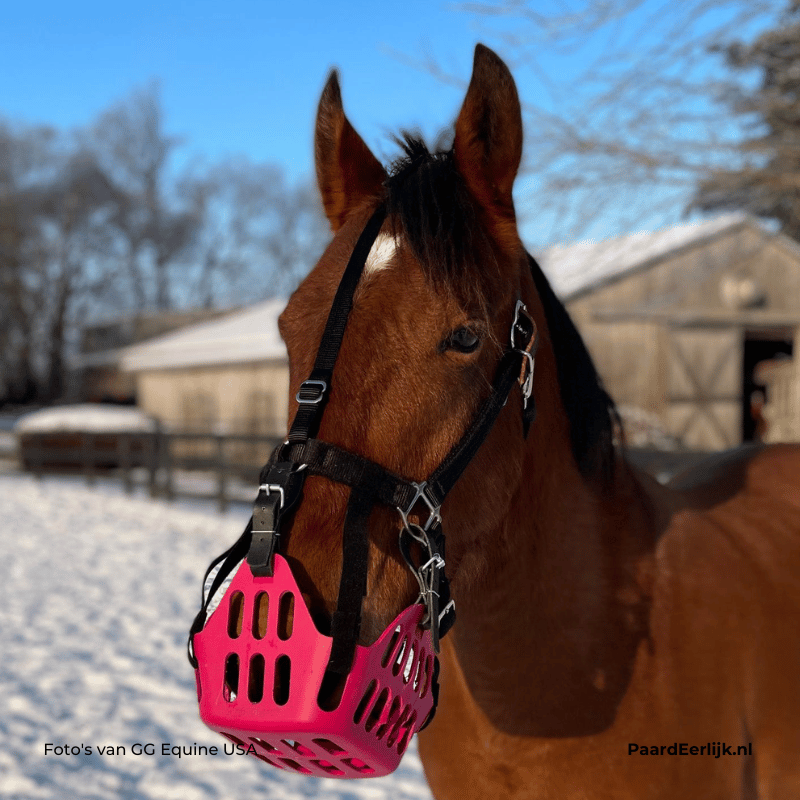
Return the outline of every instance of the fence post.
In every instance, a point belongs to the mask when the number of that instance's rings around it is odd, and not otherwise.
[[[94,487],[96,475],[95,472],[95,435],[92,433],[84,432],[82,438],[82,446],[81,451],[85,478],[89,487]]]
[[[157,497],[158,493],[157,473],[159,461],[158,451],[160,424],[157,423],[156,431],[147,434],[147,460],[149,492],[151,498]]]
[[[158,448],[160,465],[164,472],[163,485],[164,495],[168,501],[173,501],[175,497],[174,493],[173,482],[171,448],[172,437],[164,432],[159,425],[158,434],[159,446]]]
[[[123,433],[118,436],[117,442],[118,442],[119,461],[123,474],[123,483],[126,494],[132,494],[133,487],[131,475],[131,441],[134,434],[128,433]]]
[[[214,435],[216,446],[216,462],[218,483],[217,488],[218,509],[220,513],[224,513],[228,507],[228,501],[226,493],[227,484],[226,479],[227,466],[225,458],[225,440],[223,436],[219,434]]]
[[[41,482],[43,478],[44,466],[44,457],[43,434],[39,433],[33,433],[32,438],[35,443],[35,447],[33,448],[32,465],[34,473],[38,482]]]

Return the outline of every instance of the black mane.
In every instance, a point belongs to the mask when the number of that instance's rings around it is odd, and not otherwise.
[[[398,141],[404,154],[393,163],[386,184],[388,214],[421,265],[427,279],[437,286],[447,288],[469,307],[492,308],[499,281],[499,267],[489,238],[480,223],[476,206],[456,167],[452,149],[430,151],[420,137],[406,133]],[[555,357],[561,398],[570,424],[571,448],[576,462],[583,476],[599,473],[606,480],[612,476],[614,461],[613,433],[619,419],[615,404],[603,387],[588,351],[565,307],[557,297],[536,261],[528,256],[533,279],[544,309]]]
[[[404,133],[402,139],[397,139],[403,150],[403,155],[392,163],[386,184],[388,215],[422,267],[426,278],[437,287],[444,287],[453,292],[466,307],[485,309],[499,283],[499,270],[491,243],[479,222],[476,206],[456,166],[452,148],[430,151],[419,136]]]

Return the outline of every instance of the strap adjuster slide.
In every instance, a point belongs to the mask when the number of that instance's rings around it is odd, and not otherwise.
[[[319,404],[323,399],[327,390],[328,386],[327,382],[323,380],[307,379],[300,386],[295,398],[298,403],[314,405]]]

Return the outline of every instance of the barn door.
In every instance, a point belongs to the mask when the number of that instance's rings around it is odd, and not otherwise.
[[[701,450],[721,450],[739,445],[741,440],[742,334],[738,329],[678,328],[667,331],[668,389],[668,402],[667,415],[670,431],[677,436],[690,448]]]

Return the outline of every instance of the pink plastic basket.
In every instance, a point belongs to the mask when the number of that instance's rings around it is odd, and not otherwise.
[[[419,628],[425,607],[413,604],[402,612],[371,647],[356,646],[355,661],[343,687],[328,686],[334,676],[325,675],[333,639],[318,633],[287,562],[276,554],[273,578],[256,578],[243,561],[219,605],[194,639],[194,650],[198,660],[197,687],[201,718],[205,723],[264,762],[288,771],[325,777],[355,778],[384,776],[396,769],[412,735],[420,729],[432,710],[434,658],[429,631]]]

